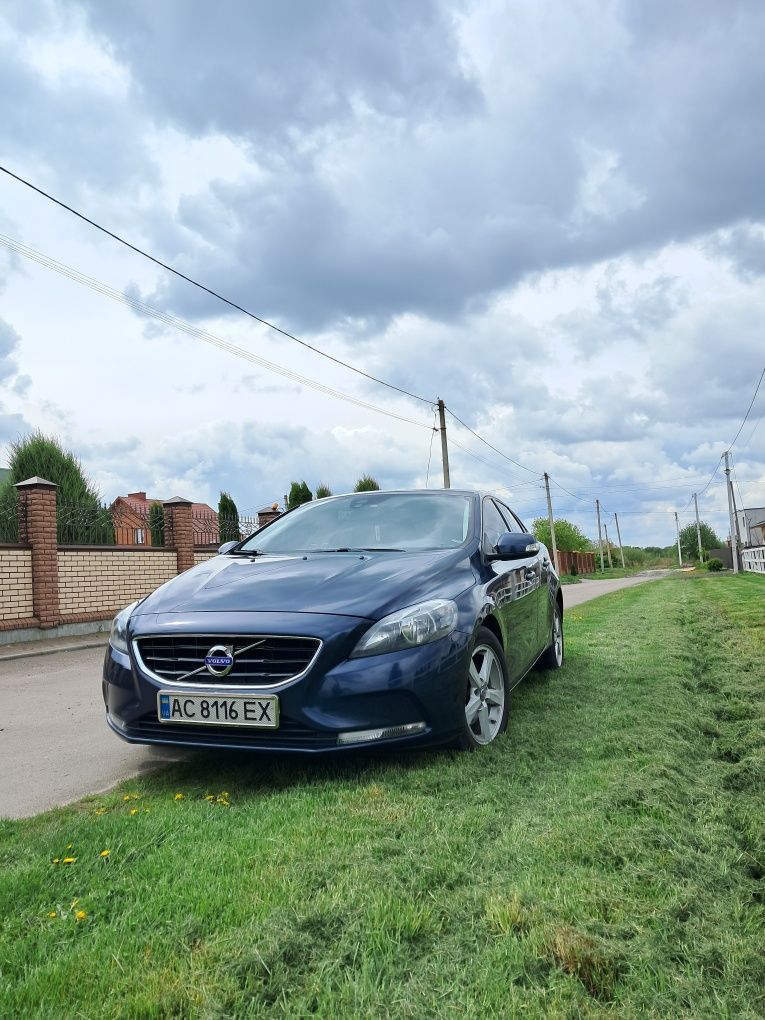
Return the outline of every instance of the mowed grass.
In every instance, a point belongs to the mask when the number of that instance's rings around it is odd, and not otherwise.
[[[514,695],[509,731],[496,745],[472,756],[450,752],[308,761],[204,755],[85,802],[26,821],[0,823],[0,1015],[4,1017],[693,1017],[762,1017],[765,1013],[765,667],[765,578],[702,575],[651,582],[577,608],[566,617],[567,665],[560,673],[534,673]]]

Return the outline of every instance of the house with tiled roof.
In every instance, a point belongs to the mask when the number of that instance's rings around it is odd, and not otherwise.
[[[110,506],[115,532],[115,541],[117,545],[132,545],[151,546],[153,544],[150,526],[149,513],[152,504],[162,505],[165,500],[157,497],[148,497],[144,490],[117,497]],[[215,545],[219,543],[218,515],[208,504],[193,502],[191,506],[195,545]]]

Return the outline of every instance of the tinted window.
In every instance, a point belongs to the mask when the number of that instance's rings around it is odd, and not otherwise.
[[[483,532],[482,539],[484,551],[489,552],[493,551],[499,539],[500,535],[506,533],[508,529],[506,522],[500,514],[492,499],[485,498],[483,502]]]
[[[241,548],[271,552],[324,551],[349,548],[368,549],[382,548],[405,550],[455,548],[464,543],[471,531],[471,497],[463,494],[431,493],[394,493],[374,492],[327,499],[306,504],[252,536]]]
[[[527,529],[519,519],[504,503],[497,501],[497,504],[503,516],[508,521],[508,531],[515,532],[528,533]]]

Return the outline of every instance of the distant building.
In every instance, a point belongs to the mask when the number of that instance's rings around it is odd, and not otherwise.
[[[754,546],[765,545],[765,507],[752,507],[738,510],[737,514],[740,539],[744,546]]]
[[[148,497],[144,490],[116,498],[110,507],[115,531],[115,541],[117,545],[151,546],[153,544],[149,523],[149,511],[152,504],[157,503],[162,505],[164,499]],[[195,545],[213,545],[219,543],[218,515],[209,505],[202,503],[192,503],[192,519]]]

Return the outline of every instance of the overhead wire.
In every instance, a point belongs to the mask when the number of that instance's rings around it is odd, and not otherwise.
[[[193,278],[129,241],[123,237],[4,166],[0,164],[0,171],[91,226],[152,263],[230,307],[309,350],[373,382],[430,405],[432,400],[398,386],[363,370],[305,341],[288,331]]]
[[[765,377],[765,367],[764,367],[760,376],[749,406],[736,434],[728,447],[729,452],[732,449],[742,430],[748,418],[753,406],[763,380]]]
[[[307,387],[386,416],[421,428],[430,429],[428,425],[366,401],[310,378],[244,349],[186,321],[156,308],[39,252],[1,233],[0,242],[10,249],[67,278],[131,308],[144,315],[155,318],[172,327],[221,350],[225,351]]]
[[[501,457],[530,474],[542,477],[542,473],[531,469],[503,452],[489,442],[469,426],[461,419],[448,407],[444,407],[455,421],[488,447]]]

